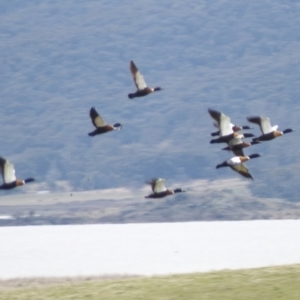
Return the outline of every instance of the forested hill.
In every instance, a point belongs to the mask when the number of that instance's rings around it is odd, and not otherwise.
[[[270,117],[273,124],[278,124],[280,129],[291,128],[295,131],[273,141],[248,148],[246,154],[259,153],[264,156],[246,163],[255,180],[249,186],[254,196],[298,200],[300,160],[299,154],[300,74],[299,70],[300,6],[299,1],[221,1],[159,1],[155,0],[127,1],[54,1],[29,1],[0,1],[0,72],[1,76],[0,85],[0,155],[13,162],[19,177],[33,177],[37,179],[36,190],[85,190],[122,187],[142,187],[146,178],[163,177],[169,182],[186,182],[196,179],[212,180],[236,178],[240,176],[229,169],[216,170],[215,166],[231,156],[228,152],[219,150],[225,145],[211,145],[212,120],[207,112],[208,107],[218,110],[230,116],[234,124],[247,125],[246,116],[261,115]],[[128,68],[130,60],[134,60],[150,86],[161,86],[164,90],[142,98],[129,100],[127,94],[136,90]],[[109,124],[122,123],[124,129],[91,138],[86,134],[93,130],[88,111],[93,105]],[[24,187],[8,193],[25,193],[32,190]],[[256,125],[252,132],[259,136],[260,130]]]

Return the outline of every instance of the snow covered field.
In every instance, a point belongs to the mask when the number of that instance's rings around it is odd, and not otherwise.
[[[287,264],[300,263],[300,220],[209,222],[138,224],[58,226],[0,227],[0,279],[6,279],[20,277],[51,277],[120,274],[134,274],[151,275],[192,272],[200,272],[213,270],[249,268]]]

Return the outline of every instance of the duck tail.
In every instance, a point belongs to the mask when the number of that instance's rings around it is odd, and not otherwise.
[[[87,134],[90,136],[95,136],[96,135],[95,132],[91,132]]]
[[[128,98],[131,99],[135,98],[135,94],[131,93],[129,95],[128,93]]]
[[[220,132],[221,131],[219,131],[211,133],[211,136],[218,136]]]
[[[251,159],[259,157],[261,157],[261,155],[256,153],[254,154],[249,155],[250,160]]]

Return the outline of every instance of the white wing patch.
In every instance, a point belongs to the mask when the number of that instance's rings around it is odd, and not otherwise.
[[[233,131],[231,125],[230,118],[224,114],[222,113],[221,112],[220,119],[219,127],[220,129],[220,136],[225,136],[233,133]]]
[[[136,86],[138,90],[142,90],[146,88],[147,86],[147,85],[142,74],[141,74],[139,70],[134,74],[134,79]]]
[[[230,158],[232,159],[227,160],[227,163],[231,166],[235,166],[241,164],[241,161],[239,156],[235,156],[235,157]]]
[[[274,130],[271,125],[270,120],[269,118],[265,117],[261,117],[261,123],[260,125],[262,133],[265,134],[269,133],[274,131]]]
[[[154,191],[156,193],[158,193],[163,192],[167,190],[164,183],[165,181],[164,179],[160,178],[158,178],[155,184]]]
[[[15,171],[13,164],[8,161],[6,161],[4,165],[4,182],[8,184],[9,183],[14,182],[16,180]]]
[[[94,122],[97,128],[98,127],[103,127],[107,124],[106,123],[102,117],[101,116],[97,116],[94,120]]]

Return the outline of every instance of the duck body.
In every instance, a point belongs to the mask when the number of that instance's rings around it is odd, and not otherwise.
[[[34,181],[34,179],[32,178],[28,178],[24,180],[18,179],[16,178],[15,173],[14,165],[7,160],[1,157],[0,158],[0,169],[3,179],[3,183],[0,187],[0,189],[7,190],[9,190],[26,184],[27,183]]]
[[[258,137],[253,139],[254,143],[256,141],[267,141],[272,140],[283,135],[284,134],[289,133],[293,131],[292,129],[287,129],[285,130],[281,132],[282,131],[276,131],[278,130],[268,133],[264,134]]]
[[[284,130],[284,131],[277,131],[278,125],[272,126],[270,122],[270,118],[266,117],[256,116],[253,117],[247,117],[248,121],[256,124],[259,125],[260,129],[261,129],[262,135],[258,137],[253,139],[254,143],[256,141],[267,141],[272,140],[285,134],[288,133],[292,132],[293,130],[289,128]]]
[[[262,156],[259,154],[251,154],[253,155],[245,156],[236,156],[231,158],[216,166],[217,169],[223,167],[229,167],[234,171],[238,173],[242,176],[246,178],[249,178],[253,180],[253,178],[249,171],[243,163],[251,159],[256,158]]]
[[[127,94],[129,95],[127,96],[131,99],[135,98],[136,97],[142,97],[147,95],[155,91],[158,91],[162,89],[160,87],[152,88],[146,87],[146,88],[142,90],[138,90],[134,93]]]
[[[129,99],[132,99],[138,97],[142,97],[152,93],[156,91],[158,91],[163,90],[159,87],[151,88],[147,86],[147,85],[143,76],[136,66],[134,62],[132,60],[130,63],[130,71],[132,75],[134,82],[136,86],[137,90],[135,93],[132,93],[128,94]]]
[[[105,125],[105,126],[97,128],[93,131],[87,134],[90,136],[93,136],[105,133],[116,129],[114,126],[110,125]]]
[[[162,198],[167,196],[170,195],[174,194],[174,191],[170,190],[165,190],[167,191],[156,193],[154,193],[147,196],[144,197],[146,198]]]
[[[118,129],[121,129],[122,127],[123,126],[119,123],[117,123],[113,125],[106,124],[106,123],[104,120],[98,113],[94,107],[93,106],[90,110],[90,117],[93,124],[96,128],[95,130],[87,134],[90,136],[93,136],[101,134]]]
[[[267,133],[260,136],[252,140],[261,141],[268,141],[273,139],[277,137],[282,135],[281,133],[277,131],[272,131],[274,132]]]
[[[17,181],[13,181],[15,182],[5,183],[3,183],[0,187],[0,189],[7,190],[15,188],[15,187],[23,185],[24,184],[19,183],[17,186]]]
[[[29,179],[21,180],[18,179],[14,181],[9,183],[5,183],[0,186],[0,189],[7,190],[15,188],[19,186],[25,185],[26,183],[34,181],[34,179],[32,178],[27,178]]]
[[[161,178],[155,178],[148,181],[146,183],[151,185],[153,193],[147,196],[144,197],[147,198],[162,198],[167,196],[172,195],[176,193],[185,192],[185,191],[180,188],[178,188],[174,190],[167,189],[164,184],[165,180]]]

